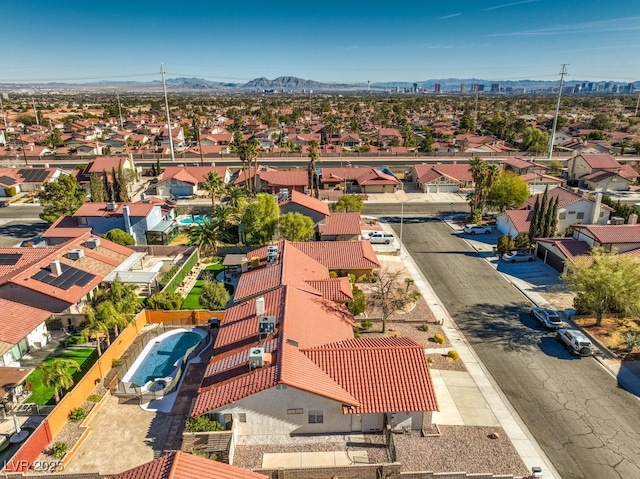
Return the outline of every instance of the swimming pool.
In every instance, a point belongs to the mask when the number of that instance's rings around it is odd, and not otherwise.
[[[200,343],[207,334],[200,329],[189,330],[181,328],[163,334],[149,341],[127,373],[123,377],[122,381],[141,387],[151,383],[147,390],[151,389],[156,380],[162,378],[170,379],[174,377],[187,352]]]
[[[183,225],[190,225],[194,223],[200,224],[204,224],[205,218],[209,220],[209,215],[197,215],[199,216],[190,217],[186,217],[179,220],[179,222]]]

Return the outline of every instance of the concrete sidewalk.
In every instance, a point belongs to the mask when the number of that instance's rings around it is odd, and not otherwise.
[[[536,441],[510,404],[489,373],[485,368],[435,292],[410,255],[402,247],[400,257],[410,275],[414,279],[416,287],[430,306],[435,317],[442,320],[444,332],[464,363],[473,382],[481,394],[470,403],[466,402],[457,407],[460,415],[460,421],[464,424],[461,407],[469,415],[474,406],[477,413],[484,410],[486,404],[511,441],[516,450],[529,470],[533,467],[542,467],[545,479],[560,479],[559,475]],[[391,233],[395,233],[389,224],[383,224],[383,231]],[[449,399],[455,401],[450,393],[448,397],[438,397],[443,403]],[[490,415],[484,415],[483,419],[489,419]],[[457,418],[449,416],[452,420]]]
[[[467,203],[466,197],[466,193],[422,193],[418,191],[408,191],[400,190],[393,193],[368,193],[366,203],[394,203],[398,204],[410,200],[417,202],[448,203],[453,203],[457,204],[462,203]]]

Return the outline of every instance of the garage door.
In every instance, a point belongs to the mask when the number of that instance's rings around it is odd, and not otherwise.
[[[559,256],[553,252],[549,250],[542,244],[538,244],[537,253],[538,257],[558,271],[561,272],[564,270],[564,260]]]

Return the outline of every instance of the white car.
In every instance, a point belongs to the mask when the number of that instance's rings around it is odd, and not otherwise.
[[[471,235],[480,234],[490,234],[492,231],[491,227],[487,225],[473,224],[467,224],[464,229],[464,232]]]
[[[517,251],[502,255],[502,259],[507,262],[513,263],[518,262],[531,262],[535,261],[535,257],[532,253],[528,253],[520,251]]]
[[[557,312],[553,310],[539,307],[533,307],[531,310],[531,314],[535,319],[539,321],[542,326],[547,329],[556,330],[562,328],[564,325],[564,323]]]
[[[594,353],[595,349],[592,343],[586,335],[582,331],[575,329],[559,329],[557,332],[557,338],[568,350],[572,355],[581,356],[589,356]]]

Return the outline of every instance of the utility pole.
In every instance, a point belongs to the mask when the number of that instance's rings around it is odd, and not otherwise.
[[[168,101],[166,84],[165,77],[164,65],[165,64],[161,63],[161,71],[162,81],[164,93],[166,113],[167,122],[170,148],[171,161],[175,163],[175,156],[172,135],[172,131],[170,117],[169,106]]]
[[[566,66],[569,64],[562,64],[562,69],[560,73],[560,79],[558,96],[552,128],[550,138],[548,157],[550,161],[552,158],[553,150],[553,146],[555,141],[555,137],[558,118],[560,105],[563,86],[564,78],[566,74]]]
[[[36,119],[36,123],[38,126],[40,125],[37,111],[35,103],[35,99],[33,97],[32,100],[33,106],[35,118]]]
[[[203,155],[201,139],[200,119],[197,115],[195,119],[197,129],[198,141],[198,146],[200,157],[200,166],[204,166],[204,159]]]
[[[634,116],[638,117],[638,111],[640,104],[640,94],[639,92],[636,105],[635,112]],[[5,121],[5,127],[6,125],[6,119]]]
[[[4,110],[2,100],[2,94],[0,94],[0,114],[2,117],[3,122],[5,127],[7,126],[6,115],[5,117]]]
[[[123,128],[123,120],[121,106],[119,95],[120,94],[116,91],[117,100],[118,104],[119,113],[120,125],[121,131]]]

